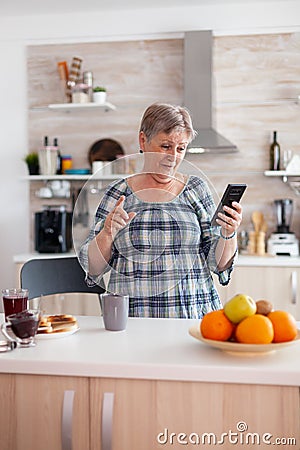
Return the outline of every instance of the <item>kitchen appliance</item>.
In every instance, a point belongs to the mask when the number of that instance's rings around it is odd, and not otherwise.
[[[277,221],[277,228],[275,232],[271,234],[270,238],[268,239],[267,248],[268,253],[274,255],[278,255],[299,256],[299,242],[294,233],[290,231],[290,227],[292,218],[293,206],[293,201],[290,199],[280,199],[274,201]]]
[[[202,31],[190,31],[185,33],[184,38],[184,106],[191,112],[194,128],[198,134],[188,147],[188,153],[230,153],[238,151],[238,147],[222,135],[216,131],[213,121],[213,113],[214,107],[213,102],[214,98],[213,79],[213,38],[211,29]]]
[[[35,250],[40,253],[64,253],[69,251],[72,246],[72,213],[66,211],[66,205],[62,205],[60,206],[44,206],[43,210],[35,213]]]

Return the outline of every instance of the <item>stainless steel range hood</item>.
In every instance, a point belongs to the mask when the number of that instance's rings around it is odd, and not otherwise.
[[[213,103],[213,87],[212,58],[213,40],[211,31],[192,31],[185,33],[184,44],[184,105],[191,112],[194,128],[198,134],[188,148],[188,153],[229,153],[238,151],[237,147],[213,128],[213,119],[212,115]]]

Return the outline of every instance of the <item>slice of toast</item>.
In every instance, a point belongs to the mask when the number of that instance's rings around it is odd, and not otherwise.
[[[77,319],[71,315],[63,314],[61,315],[54,315],[44,316],[41,318],[38,330],[38,334],[47,334],[59,332],[66,332],[74,330],[78,328]]]

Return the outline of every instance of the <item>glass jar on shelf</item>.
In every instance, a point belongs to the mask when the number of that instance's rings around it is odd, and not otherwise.
[[[73,163],[72,156],[70,155],[62,155],[61,158],[61,168],[62,174],[65,174],[66,172],[66,170],[72,169]]]
[[[89,86],[87,84],[79,83],[72,87],[72,103],[88,103],[90,100],[89,90]]]

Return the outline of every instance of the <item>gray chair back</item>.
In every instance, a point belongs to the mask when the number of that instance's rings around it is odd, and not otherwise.
[[[29,299],[37,298],[37,297],[49,295],[69,293],[94,293],[99,295],[105,291],[101,286],[88,287],[85,281],[85,273],[78,261],[77,257],[61,257],[59,258],[47,258],[33,259],[26,262],[21,269],[20,279],[22,288],[27,288],[29,291]]]

